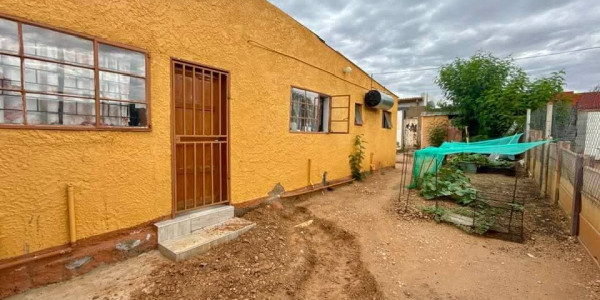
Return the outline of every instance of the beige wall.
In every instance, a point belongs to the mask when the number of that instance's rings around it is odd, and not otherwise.
[[[452,126],[449,117],[446,115],[434,115],[430,116],[420,116],[421,124],[421,133],[420,131],[421,139],[421,148],[425,148],[430,146],[429,137],[429,131],[434,127],[440,124],[447,126],[448,130],[445,141],[460,141],[462,137],[461,132]]]

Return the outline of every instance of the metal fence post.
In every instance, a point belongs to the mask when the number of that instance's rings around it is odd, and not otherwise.
[[[579,214],[581,211],[581,195],[583,184],[583,171],[584,159],[583,155],[579,154],[576,156],[576,160],[574,174],[573,196],[572,215],[572,220],[571,235],[575,236],[578,235],[579,225]]]
[[[527,109],[526,114],[526,120],[524,137],[524,141],[526,142],[530,142],[530,137],[531,117],[531,109]],[[526,163],[526,170],[528,174],[530,170],[531,150],[528,150],[525,155],[526,155],[525,159]]]

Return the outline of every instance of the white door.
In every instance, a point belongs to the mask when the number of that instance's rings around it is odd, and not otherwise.
[[[412,148],[416,147],[418,139],[417,140],[418,128],[418,119],[416,118],[412,118],[408,119],[405,119],[404,126],[404,137],[405,147]]]

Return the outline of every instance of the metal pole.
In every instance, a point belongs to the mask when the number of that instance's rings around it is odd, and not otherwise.
[[[516,202],[516,194],[518,179],[518,170],[515,170],[515,182],[512,197],[512,202],[511,200],[512,206],[511,204],[511,209],[508,227],[508,232],[510,235],[510,230],[512,222],[514,209],[514,206]]]
[[[438,200],[438,170],[439,170],[437,161],[437,157],[436,156],[436,161],[435,182],[435,196],[436,214],[439,207]]]
[[[403,194],[405,181],[407,166],[406,167],[407,161],[406,162],[407,158],[406,152],[403,152],[402,155],[402,164],[403,162],[402,169],[402,174],[400,184],[400,192],[401,196]]]
[[[406,202],[405,209],[404,211],[406,212],[408,208],[410,194],[411,190],[409,188],[407,192],[407,197]],[[412,183],[414,174],[414,171],[411,171],[411,179],[410,181],[412,185]],[[413,155],[412,161],[414,167],[414,157]],[[419,173],[419,178],[420,176],[420,172],[421,174],[422,168]]]
[[[526,142],[530,142],[530,136],[531,116],[531,109],[527,109],[526,112],[526,120],[524,137],[524,141]],[[529,168],[531,156],[531,150],[528,150],[525,155],[526,167],[526,171],[529,172]]]

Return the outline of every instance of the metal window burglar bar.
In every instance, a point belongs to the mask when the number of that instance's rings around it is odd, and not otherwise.
[[[15,79],[0,78],[0,94],[3,102],[10,98],[21,97],[20,107],[16,108],[1,107],[0,114],[10,110],[11,116],[18,118],[13,122],[0,122],[0,128],[80,130],[111,130],[150,131],[150,88],[148,54],[145,50],[106,41],[83,34],[55,28],[0,14],[0,21],[10,26],[16,25],[16,36],[10,36],[10,30],[4,33],[9,41],[9,47],[0,47],[0,68],[17,67],[4,64],[5,59],[18,58],[19,84],[12,85]],[[129,60],[115,57],[120,56],[129,56]],[[51,105],[57,105],[57,108],[47,109]],[[14,42],[14,48],[10,47],[10,41]],[[105,54],[101,59],[99,53]],[[105,83],[105,89],[100,84]],[[115,56],[110,54],[119,53]]]

